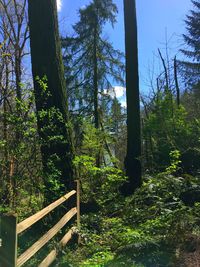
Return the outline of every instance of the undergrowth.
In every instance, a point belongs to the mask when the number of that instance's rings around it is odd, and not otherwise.
[[[74,252],[68,249],[66,254],[62,258],[62,262],[58,266],[80,267],[87,266],[111,266],[115,267],[119,266],[136,267],[166,267],[175,266],[181,251],[191,236],[198,238],[200,231],[200,203],[194,199],[193,203],[187,201],[187,193],[191,190],[197,192],[200,188],[200,182],[199,178],[186,175],[178,176],[172,175],[168,168],[165,172],[152,176],[146,175],[143,180],[143,184],[141,188],[137,190],[133,196],[126,198],[122,198],[115,187],[115,193],[113,196],[113,189],[109,188],[109,176],[103,176],[104,180],[100,187],[96,189],[96,195],[100,208],[99,212],[95,214],[91,213],[82,215],[81,232],[81,244]],[[106,201],[102,201],[99,197],[100,192],[106,183]],[[101,179],[101,173],[97,176]],[[110,187],[114,186],[111,182]],[[121,175],[121,172],[115,175]]]

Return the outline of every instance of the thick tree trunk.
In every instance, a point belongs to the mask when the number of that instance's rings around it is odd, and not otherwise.
[[[140,115],[139,85],[138,62],[137,32],[136,8],[134,0],[124,0],[124,6],[125,28],[125,38],[126,60],[126,88],[127,110],[127,153],[126,157],[125,162],[126,175],[128,176],[128,183],[122,189],[122,194],[127,195],[134,193],[135,189],[141,185],[141,138]]]
[[[64,70],[62,60],[61,49],[58,26],[56,0],[29,0],[28,3],[30,34],[30,39],[32,63],[32,67],[37,113],[39,134],[42,140],[41,150],[44,169],[46,176],[45,183],[47,191],[54,192],[57,181],[61,182],[64,186],[65,190],[69,190],[72,186],[73,170],[72,166],[73,150],[69,122],[66,89],[66,86],[64,76]],[[50,198],[55,198],[51,196]]]

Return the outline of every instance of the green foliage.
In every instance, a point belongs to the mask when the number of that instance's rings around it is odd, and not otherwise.
[[[110,202],[105,202],[98,214],[94,214],[82,215],[82,247],[77,250],[79,260],[79,264],[90,264],[89,266],[128,266],[132,267],[141,266],[171,266],[177,259],[177,249],[181,249],[187,240],[191,235],[198,236],[200,229],[199,225],[200,221],[199,218],[200,206],[197,201],[192,207],[184,204],[181,197],[183,192],[188,189],[188,183],[195,187],[200,186],[200,182],[198,178],[190,177],[176,177],[169,173],[174,172],[178,165],[179,152],[175,151],[171,153],[173,169],[169,167],[170,172],[164,172],[154,176],[145,176],[142,187],[136,191],[134,195],[125,199],[117,197],[117,192],[112,203],[112,210],[110,207]],[[72,255],[71,262],[75,260]],[[102,186],[100,189],[103,195]],[[80,266],[77,264],[71,266]],[[86,162],[86,166],[90,163]],[[83,259],[87,256],[87,260]],[[104,197],[106,199],[107,193]]]
[[[45,74],[44,77],[40,78],[38,75],[36,78],[36,80],[40,87],[42,91],[45,96],[49,96],[47,95],[46,94],[46,93],[48,89],[47,80],[48,82],[47,77]]]
[[[88,266],[97,267],[106,266],[109,261],[113,260],[114,256],[110,251],[101,251],[103,252],[98,252],[96,253],[89,259],[80,264],[80,267]]]
[[[70,135],[71,131],[71,126],[70,122],[66,122],[66,115],[64,111],[63,113],[62,107],[54,103],[53,97],[48,87],[48,81],[46,76],[41,78],[37,76],[36,81],[38,85],[38,89],[40,92],[40,100],[39,102],[43,104],[37,111],[37,116],[41,150],[42,155],[43,173],[44,187],[43,187],[46,198],[52,201],[68,188],[71,182],[71,171],[72,171],[70,166],[72,158],[73,157],[71,148],[72,144]]]
[[[76,156],[72,164],[81,183],[81,206],[81,243],[79,247],[72,242],[65,251],[64,257],[56,265],[66,267],[97,266],[117,267],[123,266],[128,267],[173,266],[179,256],[178,251],[183,251],[190,237],[198,240],[200,235],[200,204],[199,200],[200,184],[199,170],[200,146],[200,133],[199,102],[196,103],[196,94],[187,92],[179,98],[182,105],[178,105],[172,88],[167,88],[161,74],[158,79],[158,91],[146,107],[142,130],[145,158],[144,167],[149,170],[148,174],[144,174],[142,186],[134,192],[132,196],[125,198],[120,194],[120,188],[127,180],[122,169],[116,166],[124,166],[124,159],[126,139],[126,114],[117,98],[112,96],[112,79],[123,85],[124,63],[123,53],[114,49],[108,40],[104,38],[103,30],[106,23],[115,23],[117,9],[112,0],[93,0],[86,8],[79,10],[80,20],[73,26],[76,37],[63,39],[63,46],[66,50],[64,54],[67,84],[70,89],[70,105],[72,112],[73,125],[66,121],[67,114],[60,112],[65,110],[65,99],[59,99],[56,88],[48,88],[47,76],[36,77],[37,93],[41,96],[38,103],[41,108],[36,113],[34,104],[35,100],[32,88],[27,84],[20,84],[21,98],[17,97],[12,82],[1,91],[2,104],[0,111],[1,124],[0,157],[0,196],[1,200],[0,212],[17,212],[20,221],[42,209],[44,202],[51,202],[52,198],[60,197],[67,187],[66,177],[71,169],[67,164],[72,158],[69,148],[70,144],[68,133],[74,128],[74,138],[76,146]],[[199,66],[195,40],[198,39],[197,18],[198,12],[194,11],[187,17],[188,35],[184,37],[186,42],[193,50],[182,50],[185,55],[195,59],[195,62],[182,62],[182,66],[189,71],[194,70]],[[94,106],[94,71],[96,66],[98,76],[96,95],[98,104],[97,111],[100,121],[99,130],[93,126]],[[20,235],[20,255],[32,242],[31,237],[41,236],[37,228],[32,230],[32,236]],[[3,42],[0,46],[0,57],[10,66],[11,54],[2,52]],[[194,87],[198,89],[196,71],[187,77]],[[90,203],[97,205],[96,213],[83,209]],[[43,252],[28,264],[32,266],[38,265]],[[101,165],[97,167],[97,154],[101,159]],[[55,244],[54,240],[46,250],[52,249]],[[199,4],[193,0],[195,7],[199,8]],[[7,79],[3,73],[1,82]],[[37,130],[37,122],[41,127]],[[44,224],[49,224],[50,218]],[[40,151],[42,147],[43,158]],[[53,101],[56,97],[56,105]]]
[[[200,27],[200,23],[199,19],[200,9],[199,1],[192,0],[193,8],[186,17],[185,23],[186,25],[186,34],[183,34],[183,39],[186,46],[185,48],[179,50],[188,58],[184,60],[179,62],[180,68],[185,77],[186,84],[193,88],[197,96],[199,97],[199,93],[198,91],[200,84],[199,78],[200,68],[200,61],[199,63],[200,57],[199,45]]]
[[[157,174],[144,176],[142,187],[135,192],[133,196],[125,199],[119,194],[119,189],[126,179],[121,171],[112,166],[102,166],[98,169],[95,165],[95,155],[100,149],[104,154],[104,135],[93,127],[90,123],[85,121],[82,125],[84,130],[81,149],[79,151],[80,154],[75,158],[74,163],[79,172],[80,179],[82,183],[82,201],[87,202],[94,200],[99,206],[99,211],[95,214],[82,215],[82,227],[81,231],[82,239],[82,247],[77,250],[79,264],[86,263],[92,266],[100,265],[107,266],[170,266],[177,258],[177,249],[181,249],[184,243],[191,234],[198,235],[199,227],[199,222],[198,213],[199,207],[198,202],[192,207],[185,205],[183,201],[182,194],[187,191],[189,187],[196,188],[200,186],[199,179],[188,175],[180,175],[184,167],[184,156],[189,143],[192,148],[198,146],[198,142],[194,141],[191,137],[193,136],[195,140],[199,140],[199,126],[198,122],[188,121],[187,116],[187,112],[183,106],[177,107],[174,99],[171,94],[161,95],[157,98],[157,109],[153,110],[145,121],[144,133],[151,132],[154,148],[154,158],[156,165],[164,171]],[[70,262],[74,262],[74,258],[72,254]]]
[[[86,153],[92,157],[96,157],[95,156],[98,152],[103,150],[103,135],[102,131],[99,130],[94,127],[91,123],[85,122],[83,124],[84,133],[83,137],[82,150],[84,154],[84,152]]]
[[[50,192],[58,196],[59,196],[61,191],[63,191],[64,186],[59,179],[59,178],[61,175],[61,173],[56,166],[57,162],[59,165],[60,159],[55,153],[53,156],[52,154],[47,163],[48,174],[47,172],[48,176],[49,177],[45,177],[50,187]],[[46,190],[48,193],[49,188],[45,188],[45,192]]]
[[[179,165],[181,162],[180,158],[181,154],[180,156],[180,151],[176,150],[172,151],[170,153],[170,159],[171,163],[169,167],[166,168],[166,172],[167,174],[171,174],[176,173],[179,169],[180,168]]]
[[[72,110],[80,110],[81,113],[88,117],[92,116],[94,112],[94,101],[98,101],[98,113],[101,109],[101,116],[104,111],[104,108],[108,109],[111,99],[105,94],[104,90],[112,88],[112,81],[116,81],[120,84],[124,84],[124,63],[123,65],[124,58],[123,53],[118,50],[114,49],[112,45],[107,38],[104,37],[104,28],[107,23],[111,23],[113,25],[116,21],[117,8],[112,0],[101,0],[103,1],[93,0],[83,9],[78,10],[80,20],[73,26],[73,28],[75,37],[70,37],[62,38],[62,45],[65,51],[64,56],[65,71],[67,83],[70,92],[69,96],[70,100],[69,102]],[[94,99],[95,90],[98,90],[97,95],[97,99]],[[97,78],[97,88],[94,88],[94,82]],[[95,77],[95,69],[97,69],[97,77]]]
[[[143,136],[146,141],[149,150],[147,152],[152,159],[153,168],[154,170],[163,171],[170,165],[171,159],[170,153],[173,151],[180,151],[180,156],[181,164],[179,164],[179,171],[187,172],[196,173],[199,168],[196,163],[197,152],[195,152],[199,145],[199,138],[200,130],[199,123],[198,119],[194,118],[189,120],[187,116],[187,112],[185,108],[181,105],[178,107],[172,94],[168,92],[169,93],[160,93],[156,96],[156,100],[152,103],[151,102],[152,108],[147,118],[146,117],[143,129]],[[193,172],[189,166],[188,161],[188,157],[194,158],[190,165],[193,165]]]
[[[15,98],[13,99],[15,104],[14,108],[6,112],[0,109],[0,113],[4,118],[4,135],[0,142],[1,151],[0,164],[1,179],[0,182],[1,187],[0,194],[2,200],[1,205],[1,209],[5,212],[8,210],[16,211],[21,219],[27,214],[31,214],[40,207],[43,200],[40,194],[43,184],[41,177],[41,159],[39,151],[39,140],[37,130],[37,119],[33,108],[34,104],[34,94],[28,83],[25,85],[21,84],[22,95],[22,99]]]
[[[126,177],[124,177],[123,172],[115,167],[109,166],[103,168],[99,168],[95,166],[95,159],[86,155],[76,156],[74,162],[75,166],[79,171],[79,176],[82,183],[83,196],[82,197],[83,201],[87,201],[90,199],[95,199],[100,206],[104,207],[106,203],[112,203],[112,210],[116,204],[111,202],[117,197],[119,197],[118,190],[121,185],[126,181]]]

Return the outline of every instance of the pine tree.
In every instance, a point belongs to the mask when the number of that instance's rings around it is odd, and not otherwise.
[[[112,87],[111,80],[113,79],[123,85],[124,64],[122,63],[123,55],[120,51],[114,49],[111,43],[103,35],[103,30],[106,23],[115,24],[117,9],[112,0],[93,0],[90,4],[83,9],[79,10],[80,21],[73,26],[75,37],[71,38],[67,37],[62,39],[62,43],[65,50],[64,60],[66,68],[67,83],[71,88],[71,97],[70,102],[73,103],[72,108],[81,110],[88,115],[93,115],[94,126],[98,129],[100,128],[101,106],[102,100],[105,95],[104,90]]]
[[[30,38],[32,65],[37,114],[39,134],[41,138],[41,149],[45,178],[44,180],[48,196],[50,199],[55,197],[55,193],[59,191],[61,188],[67,190],[72,187],[73,167],[72,169],[72,143],[70,133],[68,110],[67,104],[66,87],[64,76],[64,68],[62,62],[60,39],[58,31],[57,11],[56,0],[29,0],[28,3],[30,34]]]
[[[180,62],[183,69],[185,73],[186,78],[189,83],[193,85],[191,86],[200,89],[200,1],[198,0],[192,0],[192,2],[194,6],[194,10],[191,10],[185,21],[186,25],[187,34],[183,34],[183,38],[185,43],[188,47],[188,49],[181,49],[181,52],[189,59],[191,60],[187,61],[184,61]]]

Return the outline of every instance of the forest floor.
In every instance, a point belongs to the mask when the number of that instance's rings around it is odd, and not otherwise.
[[[187,243],[188,243],[186,248],[185,249],[185,250],[180,253],[179,262],[177,262],[177,266],[182,267],[200,267],[200,237],[198,238],[194,238],[192,237],[188,239]]]
[[[106,197],[109,198],[105,205],[99,211],[94,213],[82,214],[81,219],[81,233],[83,237],[81,245],[74,250],[70,248],[61,260],[62,264],[57,266],[70,267],[81,267],[85,266],[98,267],[102,266],[107,267],[200,267],[200,201],[194,197],[199,194],[200,186],[200,177],[186,176],[177,177],[167,173],[160,173],[153,176],[145,176],[143,185],[131,197],[123,198],[120,194],[116,194],[114,202],[112,200],[113,195],[106,191]],[[102,189],[98,197],[105,193]],[[109,190],[113,193],[111,183]]]

